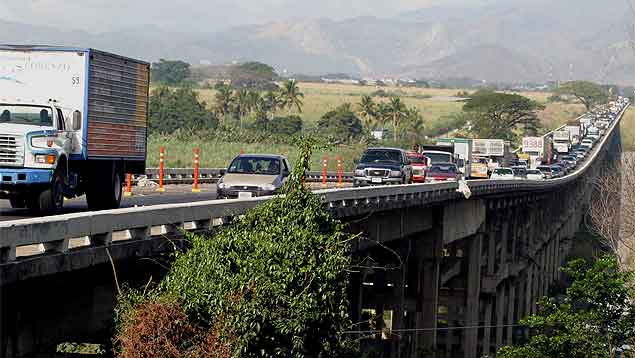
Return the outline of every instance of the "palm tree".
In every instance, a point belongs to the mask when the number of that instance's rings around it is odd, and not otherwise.
[[[259,97],[254,108],[255,118],[256,123],[257,127],[267,130],[269,122],[268,113],[270,111],[270,107],[268,103],[264,97]]]
[[[283,105],[279,95],[275,92],[271,91],[267,91],[269,92],[266,92],[262,99],[263,99],[265,107],[267,112],[271,112],[272,119],[277,110],[283,107]]]
[[[359,113],[365,120],[365,124],[367,128],[370,128],[372,122],[375,117],[377,111],[377,107],[372,97],[368,95],[363,95],[358,105],[359,109]]]
[[[409,133],[409,137],[416,142],[422,137],[425,124],[424,123],[420,110],[416,107],[412,107],[407,110],[407,121],[408,121],[406,129]],[[413,144],[418,144],[417,142]]]
[[[303,103],[301,99],[305,96],[300,91],[296,80],[289,80],[284,82],[282,87],[280,91],[281,96],[284,102],[284,107],[289,107],[289,113],[294,106],[300,114],[302,112],[302,107]]]
[[[239,121],[240,128],[242,129],[242,120],[244,116],[248,113],[249,101],[249,96],[247,91],[243,89],[239,89],[241,90],[236,91],[233,98],[233,104],[234,114]]]
[[[228,86],[223,85],[219,87],[215,97],[216,104],[219,112],[222,116],[226,116],[230,113],[233,100],[233,90]]]
[[[257,92],[253,91],[249,91],[247,94],[247,112],[252,113],[257,111],[260,99],[260,94]]]
[[[382,131],[385,130],[385,124],[389,116],[390,109],[388,104],[384,102],[380,102],[379,104],[378,102],[377,108],[374,119],[377,123],[381,125]]]
[[[406,107],[399,97],[392,97],[388,105],[388,113],[393,123],[393,128],[394,132],[393,134],[395,143],[398,139],[398,127],[402,119],[407,116],[407,109]]]

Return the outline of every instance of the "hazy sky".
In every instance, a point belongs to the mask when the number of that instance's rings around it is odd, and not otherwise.
[[[92,32],[115,31],[141,25],[156,25],[169,30],[196,31],[213,31],[231,26],[259,23],[290,19],[323,17],[337,19],[359,16],[393,16],[402,12],[439,4],[460,3],[477,3],[485,0],[170,0],[0,0],[0,19],[30,24],[45,25],[68,29],[79,29]]]

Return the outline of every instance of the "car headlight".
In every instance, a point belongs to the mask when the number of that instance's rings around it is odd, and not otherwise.
[[[402,172],[393,170],[390,172],[390,176],[393,177],[401,177],[401,173]]]
[[[261,188],[266,191],[272,191],[276,190],[276,186],[272,184],[266,184],[261,187]]]
[[[356,169],[355,172],[355,176],[365,176],[365,171],[362,169]]]
[[[224,189],[228,187],[227,186],[224,182],[220,181],[217,183],[217,187],[220,189]]]
[[[52,148],[55,142],[55,138],[53,137],[39,136],[37,137],[32,137],[31,140],[31,146],[37,148]]]

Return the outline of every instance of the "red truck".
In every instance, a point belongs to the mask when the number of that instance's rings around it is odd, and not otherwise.
[[[413,171],[412,182],[417,183],[424,183],[426,178],[426,169],[430,164],[430,159],[426,157],[422,154],[415,151],[411,151],[407,153],[409,161],[410,160]]]

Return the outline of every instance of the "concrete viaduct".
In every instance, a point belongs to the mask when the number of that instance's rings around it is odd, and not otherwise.
[[[347,223],[351,232],[363,236],[351,249],[358,263],[350,285],[350,311],[354,325],[349,333],[360,337],[365,347],[379,351],[382,357],[460,357],[471,358],[493,353],[500,347],[523,338],[524,333],[514,327],[518,320],[536,310],[536,302],[559,277],[559,268],[576,242],[573,237],[581,227],[593,193],[593,182],[608,164],[621,156],[619,116],[583,163],[572,173],[563,178],[538,182],[526,181],[482,181],[331,190],[316,192],[334,215]],[[57,344],[63,342],[88,342],[108,344],[112,335],[114,310],[117,291],[113,273],[114,266],[119,286],[124,283],[140,285],[164,275],[167,263],[165,255],[181,246],[182,231],[210,232],[268,198],[246,200],[214,201],[72,214],[0,223],[0,357],[24,357],[54,351]]]

